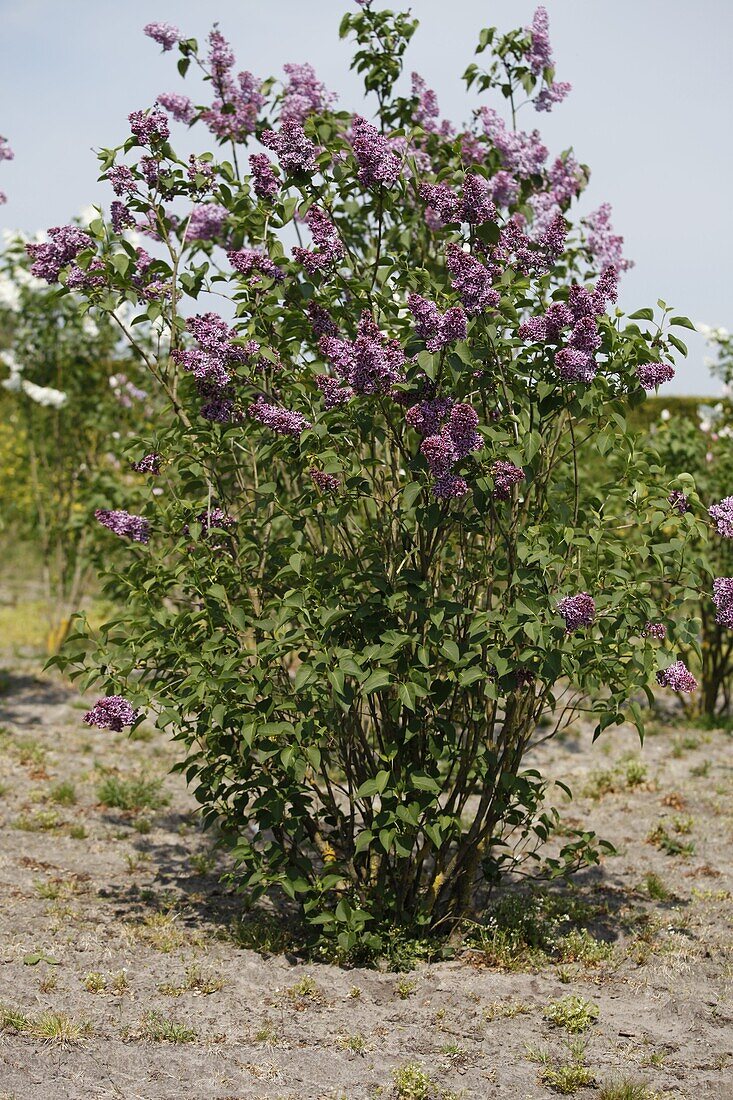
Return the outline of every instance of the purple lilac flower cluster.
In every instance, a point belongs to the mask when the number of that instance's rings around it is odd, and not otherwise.
[[[110,214],[113,230],[117,233],[121,233],[126,229],[134,228],[136,224],[134,215],[128,206],[124,203],[118,200],[113,200],[110,206]]]
[[[305,430],[310,429],[312,425],[303,414],[266,402],[261,396],[256,402],[251,403],[248,409],[248,415],[260,423],[278,434],[297,437]]]
[[[675,375],[675,369],[671,364],[662,362],[643,364],[637,367],[636,375],[639,381],[644,388],[648,390],[655,389],[661,385],[673,379]]]
[[[83,721],[88,725],[120,733],[124,728],[132,726],[139,713],[124,697],[116,695],[98,699],[94,707],[83,716]]]
[[[326,271],[334,267],[343,258],[344,250],[337,229],[324,211],[314,205],[309,210],[305,218],[315,245],[315,250],[310,250],[299,247],[293,247],[293,257],[312,275]]]
[[[264,201],[270,202],[278,195],[280,188],[280,183],[266,154],[252,154],[249,159],[252,173],[253,187],[256,195]]]
[[[117,510],[97,509],[94,513],[96,520],[102,525],[120,537],[144,544],[148,543],[150,535],[149,521],[143,517],[131,514],[123,510]]]
[[[549,19],[545,7],[539,7],[535,10],[532,25],[525,29],[530,38],[530,46],[525,55],[531,71],[535,77],[542,77],[546,70],[553,69],[553,58],[549,35]],[[549,111],[555,103],[562,102],[572,89],[567,82],[553,82],[540,91],[534,102],[536,111]]]
[[[480,113],[481,122],[484,132],[501,156],[504,168],[518,178],[523,179],[540,174],[548,156],[548,150],[542,142],[540,132],[535,130],[531,133],[509,130],[500,115],[493,108],[483,107]]]
[[[408,295],[408,306],[415,320],[415,330],[418,336],[424,340],[428,350],[436,352],[448,345],[465,339],[467,335],[467,318],[462,306],[451,307],[442,315],[435,303],[415,293]]]
[[[428,87],[425,80],[418,73],[414,72],[411,75],[411,89],[413,98],[417,101],[414,113],[414,122],[430,133],[438,133],[445,137],[453,136],[454,128],[448,120],[439,121],[440,113],[437,96],[434,90]]]
[[[716,623],[733,630],[733,578],[729,577],[714,578],[713,587],[713,601],[717,610]]]
[[[151,452],[138,461],[131,463],[132,469],[140,473],[155,475],[159,474],[161,470],[162,456],[156,452]]]
[[[469,253],[465,252],[458,244],[449,243],[446,253],[446,262],[448,270],[452,277],[451,288],[459,294],[468,315],[475,315],[498,306],[500,302],[500,293],[492,287],[492,279],[497,273],[497,269],[493,267],[489,269]]]
[[[168,120],[165,114],[158,107],[154,107],[148,111],[141,110],[133,112],[128,116],[132,133],[140,145],[151,147],[155,144],[167,141],[170,134]]]
[[[596,613],[595,601],[586,591],[581,593],[561,599],[557,604],[557,610],[565,621],[567,633],[572,632],[582,627],[591,625],[595,619]]]
[[[196,348],[173,352],[173,359],[194,376],[200,396],[209,400],[201,409],[202,416],[213,421],[224,423],[232,419],[234,412],[232,384],[232,369],[238,364],[246,364],[257,352],[260,346],[254,341],[249,341],[243,346],[232,343],[238,335],[215,313],[206,313],[189,319],[186,326],[196,342]]]
[[[164,52],[170,51],[181,39],[181,32],[177,27],[169,23],[163,22],[150,22],[143,29],[143,33],[159,44],[162,48]]]
[[[335,494],[339,492],[341,487],[341,481],[337,476],[329,474],[315,467],[311,467],[308,472],[312,480],[319,490],[324,493]]]
[[[679,692],[689,693],[693,693],[698,686],[697,681],[686,666],[683,661],[677,661],[666,669],[657,672],[656,679],[660,686],[671,688]]]
[[[312,329],[314,335],[319,338],[322,336],[338,336],[338,327],[326,309],[310,298],[306,305],[306,310]]]
[[[352,120],[351,143],[356,161],[359,166],[357,177],[360,183],[367,188],[373,188],[382,185],[389,188],[393,186],[400,176],[401,164],[400,158],[388,141],[374,126],[361,116],[355,114]]]
[[[276,153],[281,167],[286,174],[290,175],[302,172],[312,174],[318,169],[315,159],[318,149],[315,145],[305,134],[301,125],[294,121],[283,123],[279,131],[265,130],[261,137],[262,144]]]
[[[650,637],[660,641],[665,641],[667,632],[666,627],[663,623],[647,621],[641,633],[641,637]]]
[[[79,252],[94,245],[92,238],[77,226],[50,227],[48,234],[50,241],[42,243],[26,245],[26,251],[33,262],[30,271],[33,276],[44,280],[50,284],[58,282],[61,270],[75,259]]]
[[[214,28],[209,36],[208,68],[217,94],[210,108],[202,112],[201,116],[210,131],[221,141],[243,141],[256,130],[259,113],[265,101],[260,89],[262,82],[249,72],[239,72],[235,78],[232,73],[235,57],[230,45],[218,30]]]
[[[564,250],[567,231],[567,227],[562,215],[558,213],[545,223],[543,228],[531,238],[525,231],[527,224],[523,216],[516,212],[505,224],[501,231],[498,242],[492,253],[493,260],[501,268],[512,266],[522,273],[528,275],[533,273],[539,275],[551,271]]]
[[[633,261],[623,258],[623,250],[624,238],[614,233],[611,223],[612,209],[610,203],[604,203],[595,211],[582,220],[589,231],[586,243],[588,250],[602,269],[612,265],[620,272],[625,272],[634,266]]]
[[[191,100],[185,95],[174,93],[162,93],[158,95],[156,102],[168,112],[176,121],[183,122],[188,124],[193,120],[195,113],[195,108]]]
[[[438,499],[452,499],[464,496],[470,491],[467,482],[452,472],[455,465],[472,453],[483,448],[483,439],[477,430],[478,416],[473,407],[465,403],[453,404],[444,400],[421,403],[408,411],[406,418],[411,425],[421,432],[429,431],[421,443],[420,450],[434,479],[432,493]]]
[[[107,178],[112,186],[114,193],[118,196],[129,195],[134,193],[137,189],[137,184],[134,176],[130,168],[125,165],[115,165],[107,171]]]
[[[227,252],[227,257],[234,270],[250,279],[252,283],[261,281],[262,276],[278,281],[284,278],[283,274],[276,264],[266,255],[261,250],[246,248]]]
[[[482,177],[474,174],[467,174],[464,181],[462,197],[459,197],[447,184],[421,184],[420,195],[427,204],[426,219],[431,226],[436,228],[455,222],[463,221],[473,225],[478,225],[497,220],[498,212],[492,197],[491,185]]]
[[[191,214],[186,235],[188,240],[217,240],[221,236],[224,225],[228,217],[228,212],[224,206],[216,203],[208,203],[195,206]]]
[[[389,339],[382,333],[371,315],[366,310],[360,318],[356,339],[352,341],[331,336],[323,336],[319,343],[321,354],[333,366],[340,381],[338,385],[321,386],[329,400],[339,403],[349,399],[344,395],[339,395],[337,391],[345,387],[358,394],[370,394],[388,391],[395,383],[401,381],[405,358],[398,340]]]
[[[490,471],[494,481],[494,497],[498,500],[507,500],[511,495],[513,487],[525,480],[525,474],[523,469],[506,460],[497,460],[492,465]]]
[[[720,535],[726,538],[733,538],[733,496],[729,496],[709,508],[709,515],[715,521],[717,530]]]
[[[237,522],[235,518],[231,516],[218,506],[214,506],[203,511],[196,516],[196,521],[201,527],[203,537],[206,537],[212,529],[227,531],[231,530],[235,527]]]
[[[668,496],[668,502],[681,516],[692,510],[687,497],[681,490],[672,490]]]
[[[284,91],[280,117],[282,122],[291,121],[302,124],[309,115],[325,113],[336,101],[337,96],[327,90],[325,86],[317,77],[314,68],[309,64],[290,64],[282,66],[288,78]]]

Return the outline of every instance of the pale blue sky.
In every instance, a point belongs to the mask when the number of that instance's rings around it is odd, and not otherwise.
[[[572,81],[574,94],[550,116],[527,112],[520,124],[528,129],[538,124],[552,153],[573,144],[579,158],[592,166],[593,176],[584,205],[589,209],[607,200],[613,204],[615,224],[637,266],[624,279],[622,305],[630,309],[653,304],[659,296],[695,319],[733,329],[733,145],[731,141],[733,2],[723,0],[547,0],[559,79]],[[150,105],[158,92],[186,90],[175,71],[176,53],[163,55],[140,31],[147,21],[167,19],[201,40],[215,19],[235,46],[239,65],[263,76],[279,72],[284,61],[311,61],[345,107],[358,105],[360,83],[348,72],[349,46],[338,41],[337,25],[350,0],[39,0],[0,0],[3,61],[0,71],[0,128],[16,150],[16,160],[0,165],[0,188],[8,193],[8,204],[0,209],[0,225],[31,231],[62,222],[91,202],[109,202],[109,189],[96,183],[95,149],[124,139],[128,111]],[[422,22],[407,61],[437,89],[444,115],[459,121],[469,115],[460,75],[471,58],[479,28],[492,24],[505,29],[529,22],[535,3],[527,0],[416,0],[410,6]],[[665,392],[717,393],[718,387],[703,365],[704,343],[690,333],[691,357]]]

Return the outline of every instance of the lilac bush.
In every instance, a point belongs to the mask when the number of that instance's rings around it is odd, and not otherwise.
[[[487,69],[471,64],[465,80],[479,97],[470,123],[461,127],[441,118],[435,93],[418,73],[402,91],[403,58],[417,22],[366,2],[342,19],[370,99],[353,114],[340,106],[307,65],[288,65],[281,83],[242,72],[218,28],[203,47],[173,28],[146,29],[166,50],[178,44],[180,73],[197,70],[204,85],[185,104],[168,91],[148,110],[132,114],[130,137],[101,154],[101,173],[151,246],[145,255],[110,221],[91,227],[92,244],[56,230],[38,260],[50,278],[80,287],[103,310],[128,302],[136,315],[123,327],[164,407],[138,446],[152,487],[144,510],[102,512],[112,532],[108,592],[121,609],[100,631],[82,626],[64,663],[87,686],[98,681],[172,731],[204,815],[231,847],[240,885],[253,897],[276,885],[295,901],[316,933],[377,952],[386,925],[408,923],[447,930],[472,910],[477,889],[528,858],[553,875],[599,857],[592,835],[568,829],[555,857],[540,852],[559,817],[543,805],[547,783],[522,763],[529,749],[585,712],[598,733],[628,717],[642,728],[642,696],[676,660],[677,617],[690,582],[685,553],[699,522],[667,501],[675,486],[640,453],[625,413],[645,400],[643,367],[673,358],[675,318],[643,310],[627,321],[615,306],[623,258],[606,207],[586,228],[571,212],[590,175],[568,150],[552,159],[537,130],[519,130],[520,99],[544,113],[568,93],[555,79],[546,14],[539,8],[531,27],[512,32],[481,31],[477,55],[490,51]],[[175,154],[177,123],[201,135],[202,150],[190,161]],[[138,343],[136,323],[158,325],[159,341],[152,351]],[[601,476],[587,477],[589,455],[603,456]],[[627,537],[629,527],[646,533],[643,545]]]

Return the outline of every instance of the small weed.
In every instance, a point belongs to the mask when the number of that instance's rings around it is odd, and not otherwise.
[[[64,1013],[49,1011],[45,1011],[35,1015],[29,1015],[0,1005],[0,1030],[14,1031],[37,1040],[57,1043],[62,1046],[87,1038],[92,1034],[91,1024],[86,1020],[76,1020]]]
[[[393,1071],[394,1091],[396,1100],[428,1100],[434,1088],[433,1082],[429,1075],[418,1065],[414,1063],[409,1063]]]
[[[88,835],[86,828],[83,824],[78,824],[74,825],[71,825],[68,830],[68,834],[72,839],[81,840],[86,839]]]
[[[196,853],[191,856],[189,861],[192,868],[196,874],[203,876],[209,875],[214,869],[216,865],[216,856],[211,853]]]
[[[143,1039],[155,1042],[187,1043],[196,1041],[197,1036],[196,1031],[167,1019],[158,1012],[150,1011],[144,1015],[140,1029],[140,1034]]]
[[[647,841],[655,846],[662,851],[669,855],[687,857],[693,855],[695,851],[695,846],[694,841],[682,842],[670,834],[662,822],[659,822],[655,828],[648,834]]]
[[[39,743],[32,739],[28,738],[15,738],[12,747],[17,758],[20,764],[24,766],[32,766],[39,767],[43,765],[46,759],[46,751]]]
[[[350,989],[347,995],[350,998],[357,999],[362,996],[362,991],[360,987],[353,985]]]
[[[534,1047],[526,1044],[525,1049],[525,1056],[528,1061],[544,1065],[551,1065],[552,1061],[552,1057],[548,1049],[544,1047]]]
[[[147,916],[140,925],[133,925],[131,930],[133,935],[162,953],[168,953],[182,946],[189,939],[176,922],[175,914],[165,913],[154,913]]]
[[[23,814],[18,817],[14,823],[14,827],[22,831],[31,832],[38,832],[54,830],[61,825],[61,821],[56,811],[50,810],[37,810],[30,814]]]
[[[102,973],[93,971],[86,974],[82,981],[82,985],[86,991],[93,994],[97,994],[104,991],[106,987],[106,980]]]
[[[280,920],[268,914],[253,914],[236,920],[230,927],[229,936],[238,948],[256,951],[261,954],[281,954],[293,945],[293,937]]]
[[[596,1005],[577,995],[568,995],[554,1002],[550,1002],[543,1011],[544,1017],[555,1026],[563,1028],[572,1034],[578,1034],[588,1029],[598,1019],[599,1011]]]
[[[47,881],[37,880],[34,884],[34,888],[38,897],[48,900],[55,900],[59,898],[62,892],[63,883],[58,880],[51,880]]]
[[[254,1039],[256,1042],[260,1042],[273,1044],[278,1041],[279,1037],[277,1032],[272,1026],[269,1020],[265,1020],[263,1024],[254,1035]]]
[[[657,1100],[658,1094],[651,1091],[646,1083],[628,1080],[612,1081],[602,1085],[598,1094],[598,1100]]]
[[[302,1004],[306,1002],[318,1003],[324,1001],[324,995],[317,983],[310,975],[305,975],[286,991],[291,1001]]]
[[[670,901],[672,895],[662,879],[655,872],[649,872],[645,875],[644,886],[650,898],[662,902]]]
[[[129,982],[127,976],[126,971],[122,970],[110,976],[107,985],[107,991],[116,996],[122,996],[129,988]]]
[[[177,997],[187,992],[191,992],[195,995],[209,995],[220,991],[223,987],[224,983],[223,979],[207,974],[196,964],[192,964],[185,970],[185,981],[182,985],[176,986],[168,984],[159,985],[159,991],[165,995]]]
[[[129,811],[138,811],[144,809],[157,809],[167,804],[170,800],[162,791],[162,781],[158,779],[146,779],[141,776],[126,779],[110,775],[105,778],[97,789],[97,796],[101,804],[107,807]]]
[[[38,988],[41,993],[46,994],[55,991],[58,985],[58,979],[56,973],[50,973],[40,980]]]
[[[625,770],[625,776],[626,786],[630,789],[634,789],[642,785],[647,782],[647,766],[638,759],[632,759],[627,762]]]
[[[513,1018],[519,1015],[531,1012],[531,1006],[517,1001],[497,1001],[488,1005],[483,1014],[486,1021],[490,1022],[498,1019]]]
[[[398,980],[395,985],[394,990],[395,995],[404,1000],[415,994],[417,990],[418,986],[417,980],[404,977]]]
[[[561,938],[558,942],[557,948],[560,961],[564,963],[578,962],[593,967],[612,958],[614,954],[614,946],[604,941],[595,939],[586,929],[579,931],[574,929],[566,936]]]
[[[338,1038],[338,1045],[343,1049],[362,1055],[367,1051],[368,1047],[367,1041],[360,1035],[346,1035]]]
[[[701,763],[690,768],[690,776],[698,778],[703,777],[707,777],[709,774],[711,766],[711,761],[707,759]]]
[[[52,801],[59,805],[69,806],[77,803],[77,796],[74,784],[68,781],[63,781],[52,788],[49,796]]]
[[[592,1085],[595,1080],[593,1073],[584,1065],[576,1063],[570,1063],[556,1068],[548,1067],[540,1074],[542,1082],[554,1091],[563,1095],[571,1095],[580,1089]]]

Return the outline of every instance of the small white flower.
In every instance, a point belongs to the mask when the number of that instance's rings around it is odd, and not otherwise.
[[[67,400],[67,395],[61,391],[50,387],[42,387],[24,379],[22,382],[22,390],[30,399],[42,406],[55,408],[59,408],[65,404]]]
[[[661,411],[660,415],[660,419],[665,422],[670,420],[671,414],[669,410],[665,408]]]

